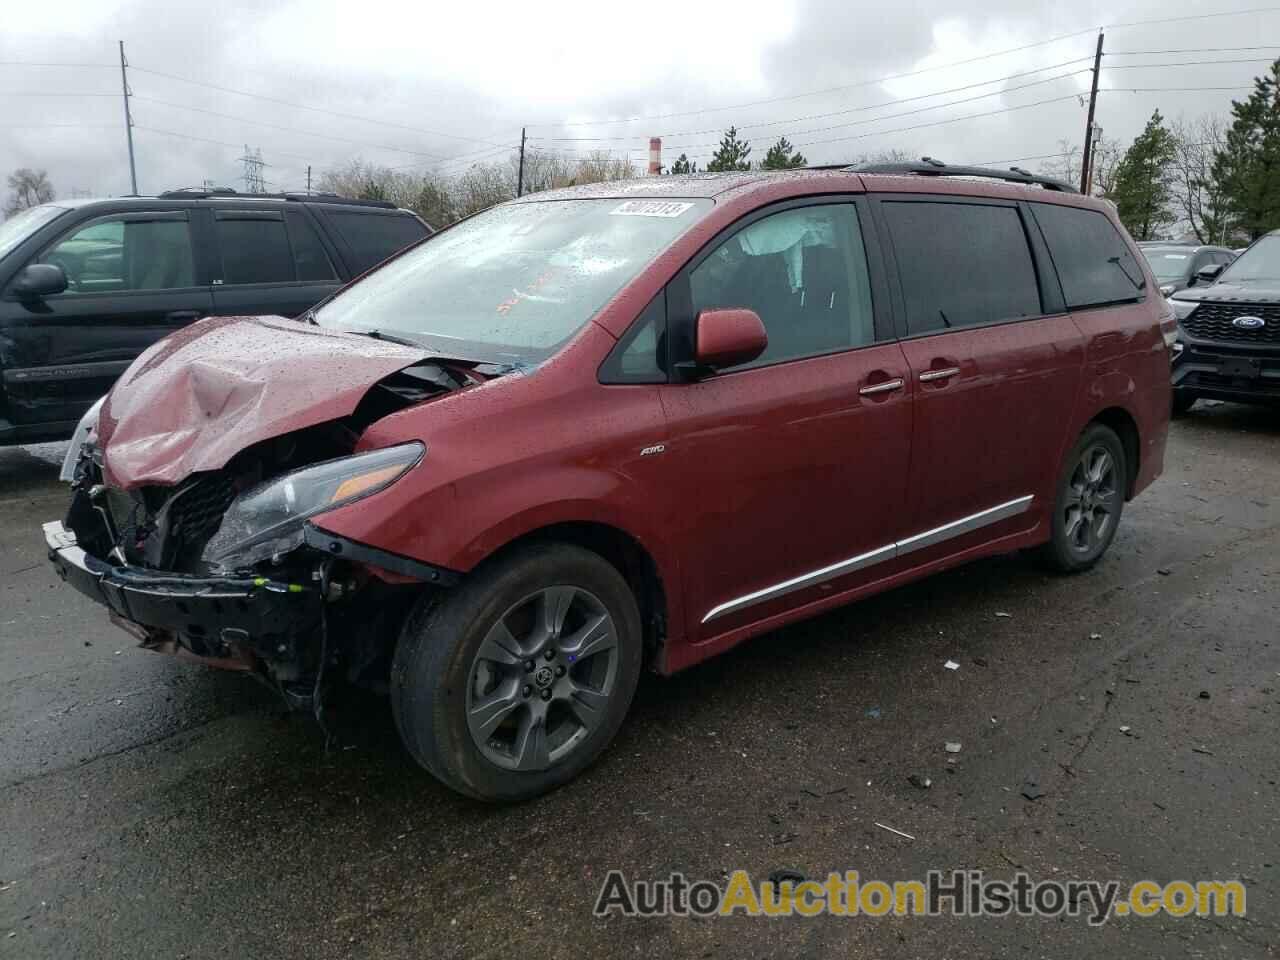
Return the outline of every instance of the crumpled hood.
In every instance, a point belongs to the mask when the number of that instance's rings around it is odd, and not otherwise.
[[[1178,291],[1174,297],[1179,300],[1192,301],[1255,303],[1273,303],[1280,302],[1280,284],[1270,281],[1232,283],[1228,280],[1205,286],[1189,287]]]
[[[257,442],[351,414],[369,388],[379,380],[428,357],[423,350],[364,336],[337,332],[278,317],[221,317],[202,320],[164,339],[142,354],[113,387],[102,409],[97,432],[107,481],[126,490],[149,484],[171,485],[196,472],[220,469],[238,452]]]

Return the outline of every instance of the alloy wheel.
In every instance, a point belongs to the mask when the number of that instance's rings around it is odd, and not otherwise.
[[[1097,551],[1110,535],[1120,506],[1120,500],[1115,459],[1104,444],[1091,444],[1085,449],[1071,474],[1064,506],[1063,518],[1067,543],[1074,552],[1087,555]]]
[[[612,616],[596,596],[576,586],[560,585],[542,589],[513,605],[493,623],[472,660],[466,700],[467,725],[475,745],[488,760],[503,768],[521,771],[542,771],[564,760],[606,719],[606,706],[618,683],[618,636]]]

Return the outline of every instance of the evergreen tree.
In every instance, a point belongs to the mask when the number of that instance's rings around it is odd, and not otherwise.
[[[807,159],[795,149],[784,136],[780,138],[774,145],[770,147],[761,165],[761,169],[772,170],[778,170],[798,168],[807,166]]]
[[[710,172],[745,171],[752,169],[748,159],[751,149],[747,141],[740,140],[737,135],[736,127],[731,126],[726,132],[721,141],[719,147],[711,160],[706,164],[706,170]]]
[[[668,172],[672,175],[697,173],[697,163],[690,161],[684,152],[673,163]]]
[[[1161,114],[1156,109],[1143,131],[1134,141],[1118,164],[1109,196],[1116,204],[1119,217],[1136,240],[1154,240],[1160,229],[1175,222],[1177,218],[1172,209],[1173,162],[1176,154],[1176,141],[1165,125]]]
[[[387,192],[383,184],[373,178],[369,178],[360,191],[358,199],[367,200],[387,200]]]
[[[1234,221],[1253,239],[1280,226],[1280,60],[1276,60],[1266,76],[1255,78],[1255,90],[1246,101],[1232,101],[1233,122],[1227,132],[1225,147],[1215,154],[1212,176],[1222,189]]]

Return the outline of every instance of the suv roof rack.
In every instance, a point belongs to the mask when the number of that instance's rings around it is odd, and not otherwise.
[[[181,188],[163,192],[158,195],[157,199],[185,199],[234,198],[250,200],[273,200],[300,201],[374,207],[386,209],[397,209],[397,205],[391,201],[351,198],[328,192],[242,193],[230,188]]]
[[[973,177],[989,178],[1028,185],[1038,185],[1045,189],[1067,193],[1079,193],[1077,189],[1069,184],[1052,178],[1035,175],[1020,167],[1011,167],[1006,170],[972,166],[950,166],[938,160],[925,156],[918,162],[902,162],[874,163],[847,167],[850,171],[859,173],[934,176]]]

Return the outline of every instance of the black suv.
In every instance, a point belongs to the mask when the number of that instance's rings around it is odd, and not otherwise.
[[[1200,398],[1262,403],[1280,401],[1280,230],[1259,239],[1220,273],[1210,285],[1183,289],[1169,298],[1179,323],[1179,341],[1175,346],[1173,371],[1174,413],[1184,413]]]
[[[414,214],[385,201],[360,201],[323,195],[254,195],[229,192],[172,191],[148,198],[58,202],[31,208],[0,224],[0,445],[68,438],[80,418],[142,351],[164,336],[200,318],[219,315],[299,315],[346,283],[397,251],[429,235],[432,230]]]

